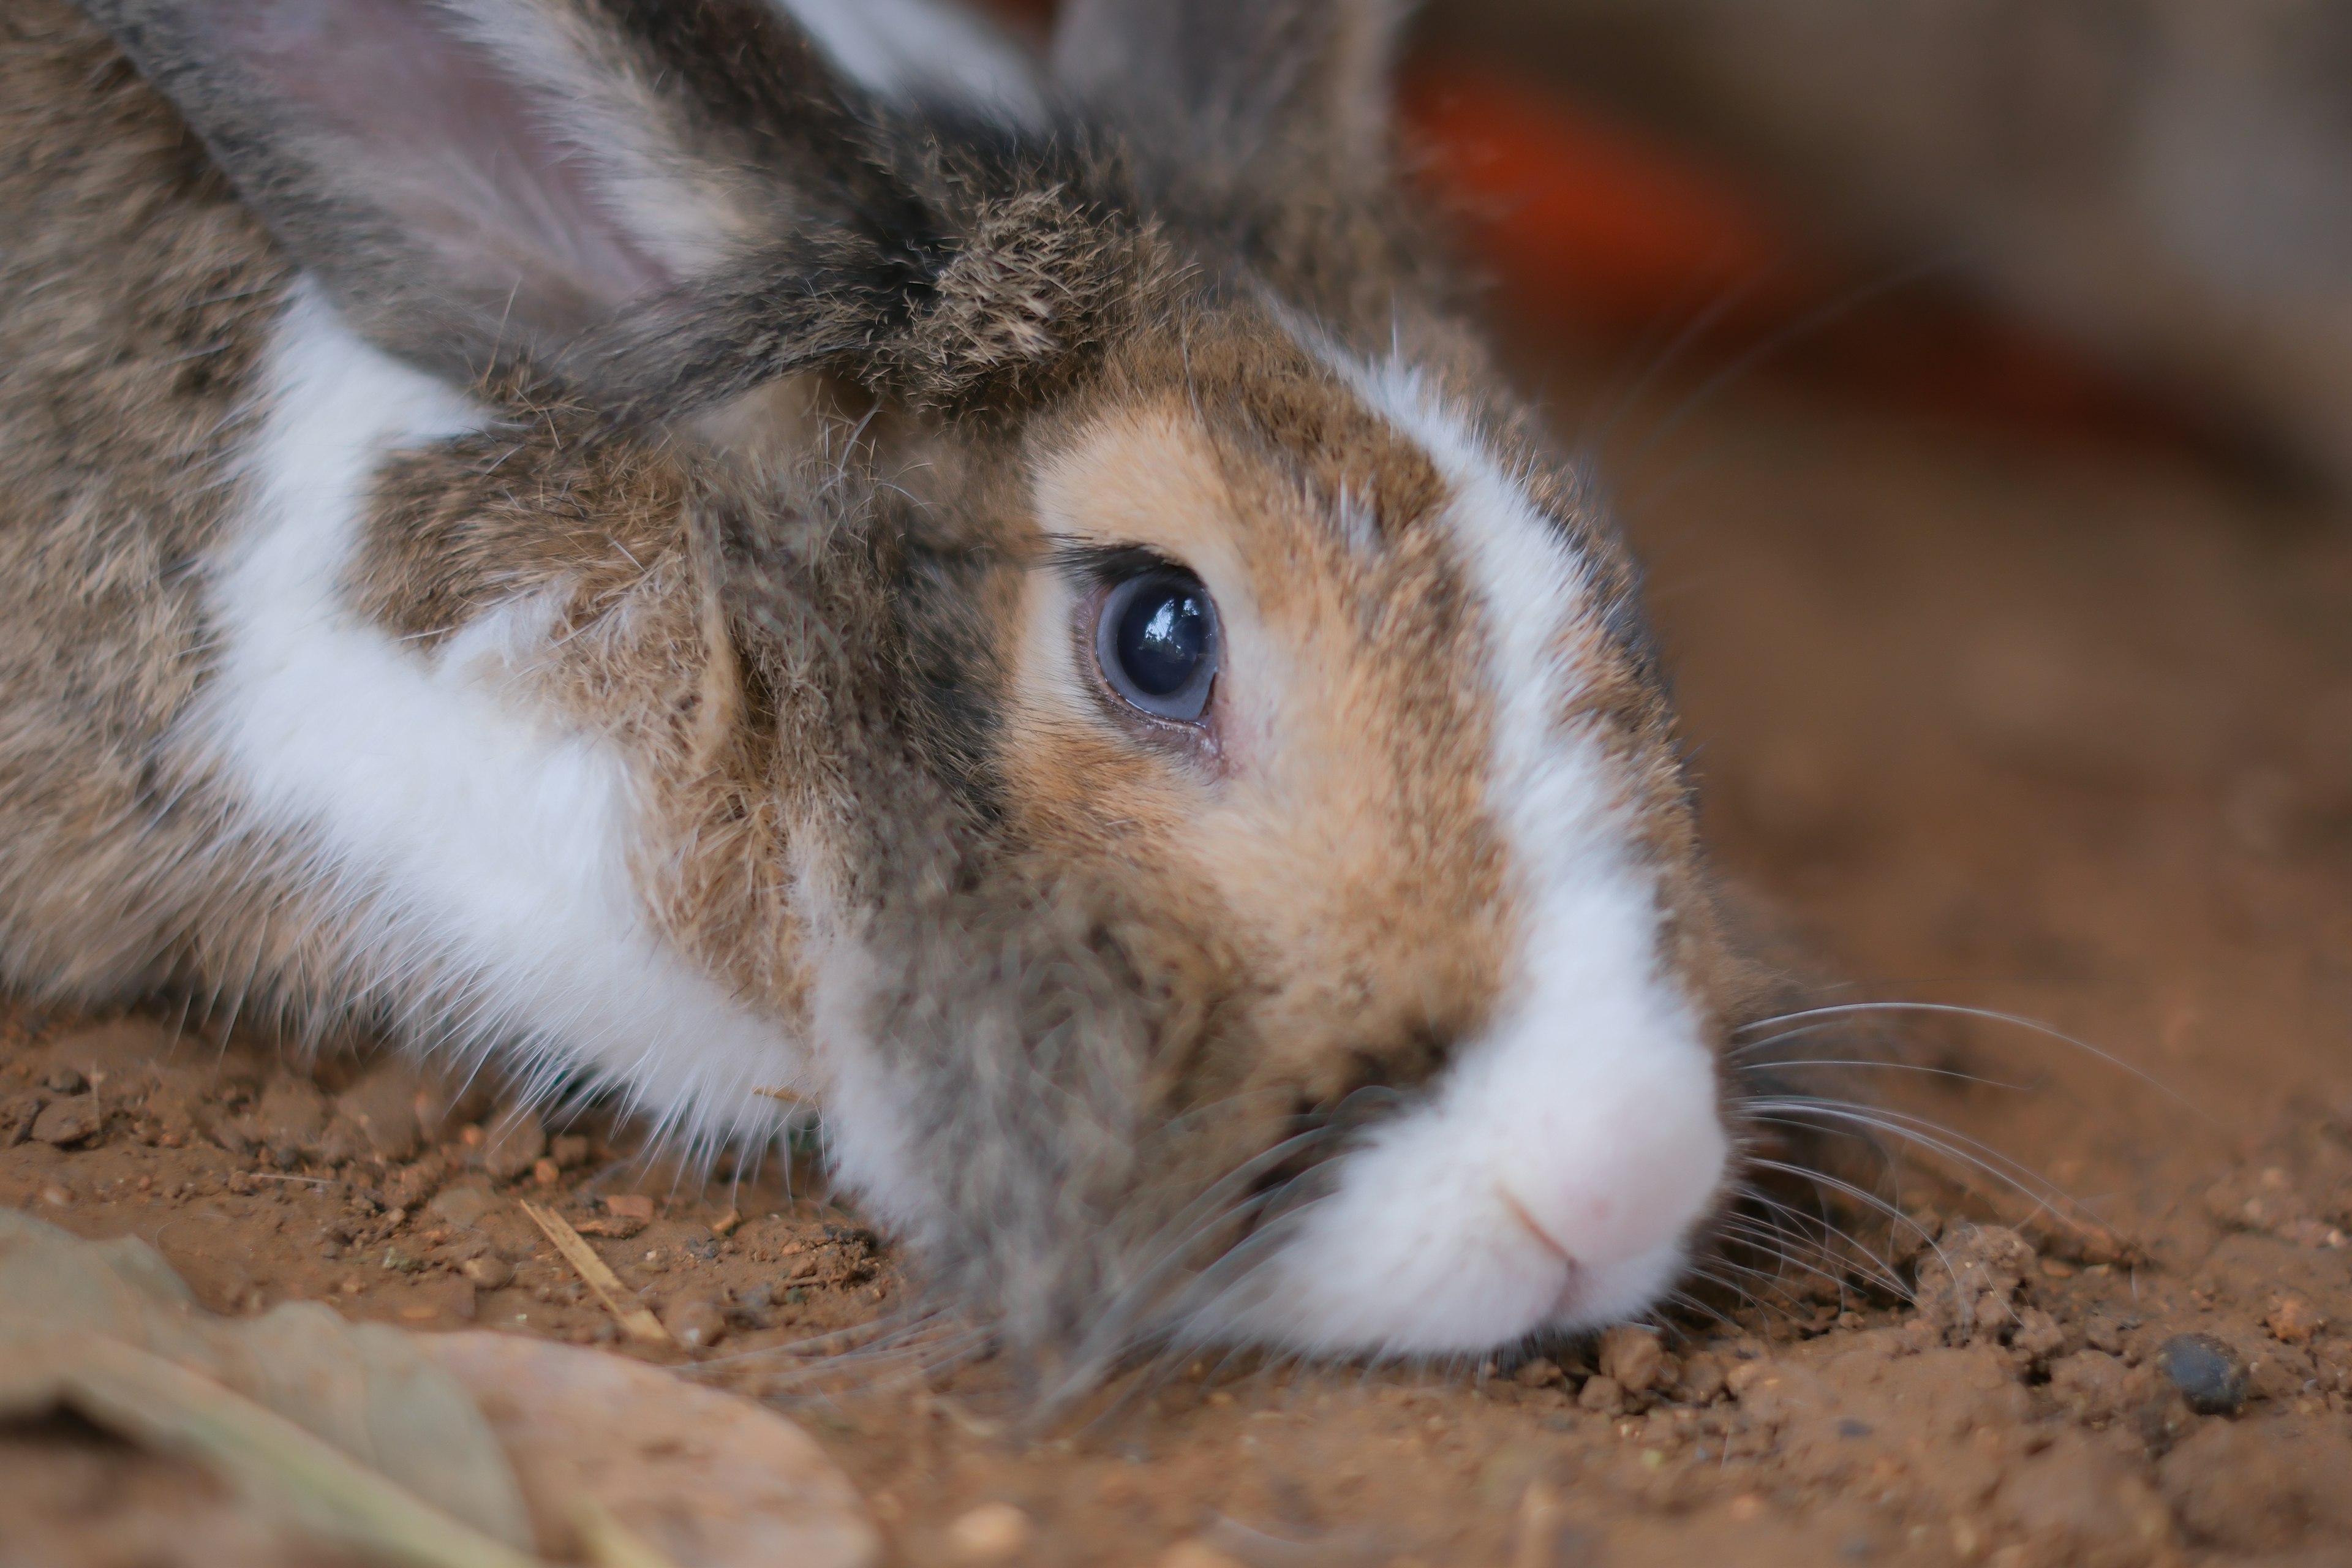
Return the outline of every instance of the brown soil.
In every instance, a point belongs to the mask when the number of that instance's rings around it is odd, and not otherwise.
[[[1898,1199],[1940,1234],[1944,1263],[1914,1243],[1892,1250],[1925,1287],[1920,1308],[1855,1284],[1790,1287],[1724,1324],[1675,1324],[1664,1363],[1626,1345],[1447,1373],[1265,1365],[1244,1359],[1139,1373],[1091,1418],[1017,1442],[1000,1429],[991,1363],[924,1373],[916,1358],[818,1354],[897,1308],[888,1253],[850,1215],[788,1197],[773,1172],[699,1193],[625,1159],[626,1133],[596,1123],[534,1162],[530,1131],[504,1137],[489,1105],[426,1103],[426,1138],[396,1125],[416,1098],[338,1058],[303,1076],[240,1040],[19,1011],[0,1036],[0,1197],[87,1235],[149,1237],[212,1306],[244,1312],[293,1295],[427,1330],[463,1322],[610,1343],[614,1330],[511,1201],[541,1199],[589,1229],[632,1226],[600,1200],[642,1194],[656,1216],[634,1234],[595,1238],[625,1281],[660,1303],[670,1322],[720,1337],[708,1349],[614,1347],[789,1401],[865,1489],[900,1563],[956,1561],[952,1524],[985,1503],[1017,1506],[1033,1527],[1017,1560],[1039,1563],[2338,1563],[2352,1554],[2352,527],[2161,456],[2022,453],[1753,394],[1670,426],[1650,409],[1619,423],[1609,467],[1653,566],[1725,864],[1800,934],[1844,999],[1949,1003],[2042,1019],[2095,1050],[2023,1027],[1947,1014],[1895,1015],[1905,1061],[1885,1099],[2017,1163],[2022,1186],[1926,1155],[1899,1167]],[[0,1429],[0,1563],[275,1562],[200,1479],[53,1422]],[[2200,1415],[2177,1390],[2158,1347],[2187,1332],[2217,1340],[2245,1377],[2242,1411]],[[84,1114],[94,1137],[53,1143]]]

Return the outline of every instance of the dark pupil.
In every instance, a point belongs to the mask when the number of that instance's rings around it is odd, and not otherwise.
[[[1117,632],[1117,651],[1127,675],[1144,694],[1157,698],[1168,697],[1185,688],[1202,660],[1208,632],[1208,616],[1202,598],[1189,586],[1172,584],[1139,593],[1126,608]]]

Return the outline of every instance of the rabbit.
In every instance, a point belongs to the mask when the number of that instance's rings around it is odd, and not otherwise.
[[[1471,1356],[1647,1312],[1680,1279],[1739,1184],[1743,1129],[1726,1044],[1758,1006],[1756,967],[1728,931],[1634,564],[1592,487],[1503,386],[1439,233],[1402,190],[1385,103],[1399,10],[1383,0],[1076,0],[1039,57],[954,12],[753,0],[6,0],[0,103],[0,975],[22,995],[92,1006],[174,994],[316,1040],[344,1029],[511,1074],[541,1096],[605,1092],[687,1147],[758,1144],[814,1106],[833,1180],[903,1243],[934,1291],[1066,1385],[1142,1345],[1223,1344],[1366,1358]]]

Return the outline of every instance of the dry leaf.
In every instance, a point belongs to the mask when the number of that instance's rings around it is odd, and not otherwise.
[[[289,1302],[248,1321],[216,1319],[196,1308],[185,1285],[152,1248],[132,1237],[92,1244],[16,1211],[0,1209],[0,1352],[75,1333],[103,1337],[198,1374],[324,1440],[351,1459],[476,1530],[519,1550],[531,1546],[528,1510],[498,1441],[460,1381],[420,1353],[416,1339],[387,1326],[348,1323],[321,1305]]]
[[[696,1386],[660,1368],[614,1355],[482,1331],[429,1336],[424,1350],[473,1390],[509,1454],[544,1540],[575,1551],[582,1545],[583,1501],[605,1512],[631,1537],[684,1568],[744,1568],[787,1563],[797,1568],[859,1568],[878,1559],[880,1542],[852,1485],[812,1438],[777,1413],[740,1396]]]
[[[367,1558],[429,1568],[533,1568],[536,1560],[435,1508],[295,1423],[187,1367],[98,1333],[68,1333],[48,1339],[19,1338],[0,1351],[0,1416],[26,1417],[64,1405],[144,1446],[190,1458],[311,1537],[351,1548]]]
[[[599,1568],[863,1568],[877,1560],[881,1543],[848,1480],[791,1421],[749,1400],[690,1384],[658,1368],[593,1352],[488,1332],[419,1336],[379,1324],[348,1324],[322,1306],[290,1302],[256,1320],[225,1321],[203,1312],[159,1255],[135,1238],[92,1244],[16,1211],[0,1209],[0,1419],[66,1405],[137,1442],[192,1457],[307,1532],[372,1560],[428,1568],[529,1568],[530,1548],[583,1556]]]

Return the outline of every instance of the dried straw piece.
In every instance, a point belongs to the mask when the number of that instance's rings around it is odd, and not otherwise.
[[[672,1343],[672,1336],[648,1309],[623,1305],[624,1286],[584,1239],[569,1223],[559,1215],[527,1200],[519,1200],[522,1209],[539,1226],[614,1316],[629,1338],[646,1342]]]

